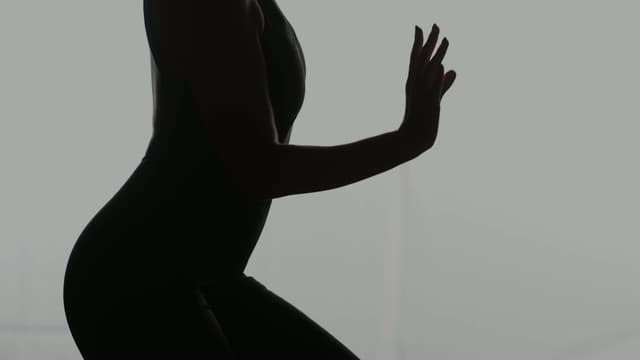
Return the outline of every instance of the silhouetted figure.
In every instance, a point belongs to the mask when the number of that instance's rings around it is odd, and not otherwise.
[[[68,261],[64,282],[64,303],[67,320],[76,343],[84,359],[358,359],[352,352],[312,320],[243,271],[261,233],[273,198],[337,188],[379,174],[421,154],[434,144],[438,125],[440,99],[456,78],[452,70],[445,75],[441,62],[449,45],[444,39],[431,60],[439,32],[435,25],[424,46],[422,30],[417,27],[406,88],[407,104],[403,121],[397,130],[339,146],[289,145],[290,130],[303,102],[305,83],[305,61],[293,29],[273,0],[144,0],[145,29],[150,47],[154,97],[153,135],[142,160],[128,180],[89,222],[78,238]],[[301,279],[301,286],[314,286]]]

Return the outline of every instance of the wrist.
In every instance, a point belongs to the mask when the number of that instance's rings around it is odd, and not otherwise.
[[[411,131],[401,127],[395,131],[397,140],[396,139],[397,146],[401,151],[404,155],[407,161],[411,160],[418,156],[429,148],[425,148],[424,144],[419,144],[415,139],[417,138],[416,134],[411,133]]]

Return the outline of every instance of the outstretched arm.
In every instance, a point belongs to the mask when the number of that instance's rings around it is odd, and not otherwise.
[[[386,171],[411,159],[412,155],[408,149],[404,147],[402,139],[396,130],[350,143],[332,146],[321,146],[278,144],[273,146],[271,154],[270,168],[261,174],[268,174],[260,197],[275,198],[290,195],[328,190],[351,184]]]

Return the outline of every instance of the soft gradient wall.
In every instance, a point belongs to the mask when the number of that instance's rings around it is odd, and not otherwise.
[[[265,230],[246,271],[331,331],[363,360],[445,359],[511,360],[515,359],[636,360],[640,354],[640,274],[639,215],[638,125],[638,8],[633,2],[505,1],[325,1],[277,0],[298,33],[308,64],[306,102],[293,128],[291,144],[337,145],[397,128],[404,111],[404,85],[415,23],[427,30],[436,21],[451,43],[445,63],[460,75],[442,103],[440,135],[434,148],[414,161],[342,189],[275,199]],[[128,177],[142,157],[151,133],[152,98],[148,50],[142,16],[142,1],[33,1],[5,0],[0,3],[0,165],[0,359],[80,359],[65,322],[62,304],[62,280],[69,251],[82,228]]]

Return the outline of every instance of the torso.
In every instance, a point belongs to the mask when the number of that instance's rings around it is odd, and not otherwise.
[[[257,8],[262,14],[264,21],[264,30],[261,38],[264,57],[266,64],[270,97],[280,143],[288,143],[293,123],[304,101],[305,89],[306,65],[303,52],[294,30],[290,23],[274,0],[254,0]],[[153,99],[154,111],[153,122],[154,134],[164,127],[175,127],[181,125],[172,123],[185,120],[179,120],[176,115],[180,113],[180,108],[185,106],[185,89],[184,84],[180,79],[176,79],[160,69],[154,55],[154,48],[150,50],[153,91]],[[151,38],[150,28],[147,26],[147,36]]]
[[[221,162],[217,160],[195,109],[194,99],[184,80],[172,76],[171,71],[162,67],[162,59],[158,59],[150,24],[153,15],[148,9],[149,0],[144,0],[145,26],[150,47],[154,107],[153,118],[153,133],[143,160],[126,182],[89,222],[76,242],[70,261],[74,272],[94,281],[103,268],[112,268],[115,260],[121,278],[131,278],[131,271],[149,271],[142,277],[163,279],[177,271],[198,283],[213,282],[230,274],[243,271],[262,231],[271,205],[271,199],[254,199],[241,196],[227,179]],[[304,97],[306,67],[303,54],[293,28],[273,0],[256,0],[264,16],[265,28],[261,38],[267,70],[269,90],[280,143],[288,143],[292,125],[301,107]],[[146,263],[141,266],[142,258]]]
[[[196,229],[207,240],[199,245],[198,255],[217,253],[222,257],[218,259],[210,256],[197,261],[212,265],[218,260],[219,264],[239,271],[245,267],[249,257],[258,240],[269,211],[271,200],[251,200],[238,196],[231,191],[231,184],[223,181],[222,169],[210,158],[200,156],[201,148],[194,147],[194,143],[206,148],[205,130],[200,128],[202,121],[198,121],[192,96],[182,80],[174,78],[158,65],[151,46],[151,58],[154,89],[154,134],[150,143],[150,150],[155,144],[158,149],[164,144],[177,152],[186,154],[179,161],[187,165],[178,169],[183,174],[178,187],[195,189],[196,193],[188,192],[183,197],[194,199],[181,205],[191,209],[189,219],[202,219],[193,223],[201,227]],[[269,93],[280,143],[288,143],[293,123],[303,103],[305,90],[306,64],[300,44],[293,28],[274,0],[255,0],[256,9],[261,12],[264,23],[261,41],[267,72]],[[147,151],[147,156],[153,159],[153,151]],[[211,218],[225,219],[219,222],[212,222]],[[213,265],[210,270],[217,271]]]

